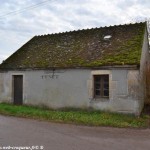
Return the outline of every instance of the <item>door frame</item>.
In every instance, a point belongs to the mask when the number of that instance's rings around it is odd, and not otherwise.
[[[13,73],[11,74],[12,82],[12,95],[11,93],[12,97],[11,99],[13,99],[11,101],[13,105],[14,103],[14,76],[15,76],[19,75],[17,76],[21,75],[23,79],[22,80],[22,104],[24,104],[24,81],[25,75],[22,73]]]

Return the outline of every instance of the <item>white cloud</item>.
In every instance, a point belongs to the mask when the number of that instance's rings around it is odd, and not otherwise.
[[[67,31],[94,27],[107,26],[117,24],[130,23],[128,22],[135,21],[145,18],[150,18],[150,1],[148,0],[105,0],[71,0],[73,1],[67,0],[49,0],[49,2],[42,5],[34,9],[30,9],[21,13],[14,15],[16,14],[5,16],[3,15],[9,13],[7,12],[17,11],[28,6],[43,2],[44,0],[24,0],[20,1],[16,0],[8,0],[0,0],[0,11],[1,9],[0,18],[0,34],[1,38],[0,43],[0,62],[8,56],[10,55],[22,45],[30,39],[35,35],[47,34],[51,33]]]

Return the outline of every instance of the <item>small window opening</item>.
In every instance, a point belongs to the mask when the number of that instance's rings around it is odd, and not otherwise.
[[[96,98],[101,97],[99,98],[104,98],[107,97],[105,98],[109,97],[109,75],[94,75],[94,97]]]

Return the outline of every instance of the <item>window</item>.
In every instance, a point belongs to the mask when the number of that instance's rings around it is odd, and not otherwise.
[[[94,75],[94,97],[97,98],[104,98],[107,97],[105,98],[109,97],[109,75]]]

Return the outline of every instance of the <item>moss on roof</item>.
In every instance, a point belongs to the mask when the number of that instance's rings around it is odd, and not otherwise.
[[[122,25],[106,27],[98,28],[83,30],[61,33],[41,36],[35,36],[28,42],[19,49],[1,64],[0,68],[8,68],[12,69],[25,68],[50,68],[57,67],[61,68],[80,67],[96,67],[110,65],[140,65],[140,60],[143,40],[146,23],[136,23],[134,24]],[[109,39],[105,39],[103,38],[108,35],[112,37]]]

